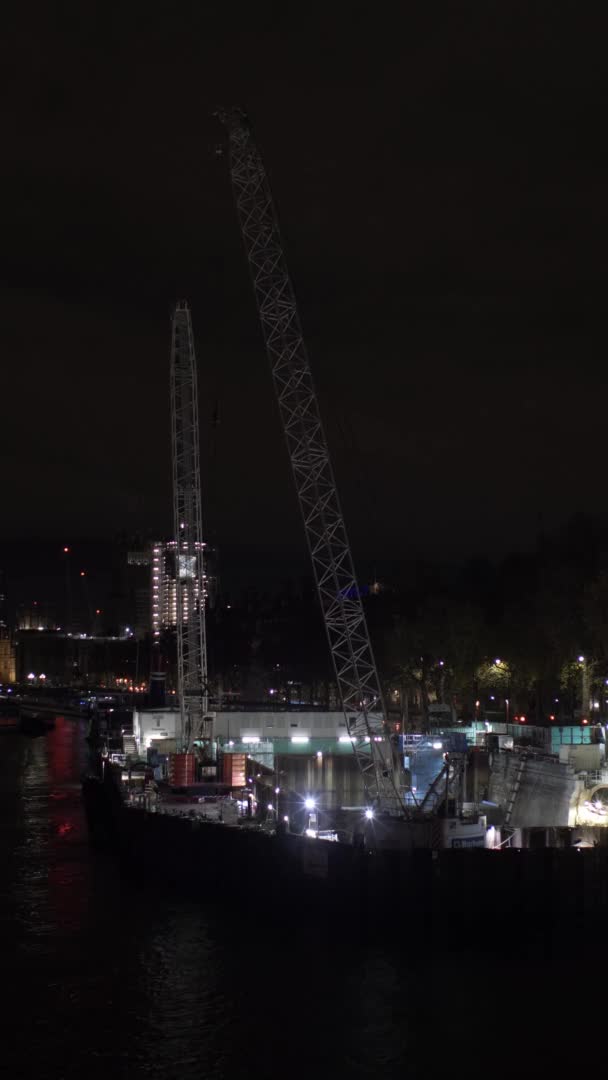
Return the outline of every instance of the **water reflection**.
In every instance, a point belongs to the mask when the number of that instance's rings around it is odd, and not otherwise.
[[[4,1016],[6,1033],[2,1062],[10,1077],[94,1078],[99,1077],[235,1078],[358,1077],[421,1075],[440,1067],[458,1075],[457,1060],[464,1047],[474,1047],[475,1060],[494,1060],[497,1035],[522,982],[535,987],[546,1015],[557,993],[543,951],[514,963],[503,955],[490,961],[456,950],[459,928],[447,926],[437,941],[419,942],[419,928],[402,923],[398,912],[362,911],[362,919],[384,920],[386,931],[384,947],[368,949],[338,924],[315,930],[300,921],[290,926],[252,917],[247,908],[247,890],[260,884],[243,882],[243,912],[226,914],[145,884],[121,879],[112,857],[89,850],[78,781],[87,757],[81,728],[64,719],[45,737],[2,736],[0,763],[0,855],[6,875],[1,901],[5,985],[10,990]],[[491,913],[480,913],[480,935],[491,929]],[[402,946],[410,942],[418,946],[405,961]],[[209,867],[209,889],[213,892],[213,868]]]

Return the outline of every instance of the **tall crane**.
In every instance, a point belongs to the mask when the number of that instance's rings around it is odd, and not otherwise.
[[[185,300],[176,304],[172,319],[170,375],[173,485],[173,513],[175,564],[178,684],[182,749],[190,750],[193,739],[206,735],[205,724],[208,717],[208,681],[205,612],[205,585],[200,468],[200,454],[196,360],[190,310]]]
[[[384,702],[321,418],[291,280],[289,276],[269,182],[246,115],[238,109],[217,112],[228,133],[232,185],[267,354],[270,361],[275,390],[325,626],[347,728],[370,805],[394,817],[404,816],[404,800],[397,780]]]

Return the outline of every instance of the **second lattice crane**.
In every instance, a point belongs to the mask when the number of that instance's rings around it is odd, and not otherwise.
[[[180,709],[180,740],[183,751],[191,751],[193,740],[208,736],[207,728],[210,724],[205,611],[205,577],[200,462],[197,369],[191,315],[186,300],[176,304],[172,318],[170,372],[173,487],[173,519],[175,568],[178,698]]]

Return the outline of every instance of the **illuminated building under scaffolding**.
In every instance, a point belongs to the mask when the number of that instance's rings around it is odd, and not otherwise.
[[[177,621],[177,576],[178,570],[176,554],[176,545],[175,541],[159,542],[153,544],[150,558],[151,574],[151,626],[154,637],[159,638],[162,630],[176,627]],[[214,606],[215,580],[213,575],[208,576],[205,572],[203,576],[204,599],[207,606]],[[209,558],[208,548],[204,544],[195,544],[195,549],[202,549],[207,563]],[[199,595],[198,582],[195,582],[194,599],[198,609]],[[187,617],[187,609],[183,613]]]

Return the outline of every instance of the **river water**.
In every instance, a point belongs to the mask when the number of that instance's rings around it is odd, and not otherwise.
[[[398,911],[366,913],[387,923],[386,946],[361,946],[350,931],[335,924],[320,932],[304,924],[279,925],[248,912],[248,895],[264,883],[243,881],[242,915],[226,914],[148,884],[124,880],[110,855],[90,850],[78,782],[86,761],[86,746],[79,724],[58,718],[54,731],[40,738],[3,734],[0,741],[0,832],[3,1001],[0,1067],[9,1078],[164,1078],[168,1080],[317,1077],[502,1076],[507,1061],[529,1060],[528,1042],[537,1058],[536,1072],[559,1061],[564,1068],[583,1037],[588,1065],[596,1007],[581,987],[590,958],[598,965],[598,928],[590,927],[588,941],[570,941],[566,927],[562,945],[549,950],[531,930],[524,949],[479,949],[479,942],[521,938],[521,927],[494,927],[490,912],[480,912],[477,948],[464,947],[457,926],[446,926],[421,945],[418,929],[400,920]],[[399,945],[416,940],[415,955]]]

